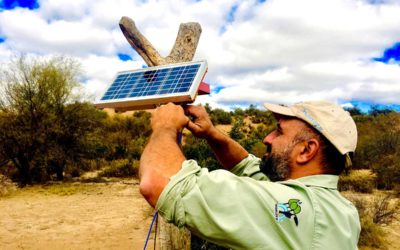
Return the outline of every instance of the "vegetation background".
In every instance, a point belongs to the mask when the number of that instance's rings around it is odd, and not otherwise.
[[[128,114],[116,114],[95,109],[91,103],[83,101],[83,97],[79,95],[79,78],[81,74],[79,65],[72,59],[63,57],[41,58],[32,58],[21,56],[2,66],[0,96],[0,199],[7,199],[16,189],[14,183],[18,183],[18,190],[35,185],[51,184],[76,181],[84,172],[96,173],[89,182],[103,182],[112,177],[125,178],[136,178],[140,156],[151,130],[149,125],[150,112],[140,111]],[[365,249],[384,249],[388,247],[386,226],[398,221],[400,186],[400,114],[384,107],[374,106],[369,113],[363,113],[356,107],[348,110],[356,121],[359,137],[357,149],[352,169],[348,169],[340,178],[340,188],[343,194],[355,203],[360,213],[362,228],[359,246]],[[207,104],[205,106],[214,124],[238,142],[251,153],[260,157],[266,151],[261,139],[276,127],[271,112],[257,109],[254,105],[228,112],[221,109],[214,109]],[[187,157],[197,160],[201,166],[214,170],[221,167],[206,142],[185,132],[182,149]],[[192,238],[192,249],[222,249],[196,238]]]

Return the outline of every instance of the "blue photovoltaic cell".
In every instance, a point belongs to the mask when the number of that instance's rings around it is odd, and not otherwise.
[[[195,64],[150,70],[131,72],[124,72],[119,74],[101,99],[102,101],[126,98],[135,98],[137,97],[161,95],[177,93],[184,93],[188,92],[200,67],[200,63]]]

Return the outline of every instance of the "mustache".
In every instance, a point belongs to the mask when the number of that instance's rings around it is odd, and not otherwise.
[[[268,144],[266,146],[266,153],[270,154],[272,151],[272,146]]]

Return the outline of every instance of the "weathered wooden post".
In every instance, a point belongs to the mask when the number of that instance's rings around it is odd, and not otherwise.
[[[148,66],[156,66],[175,63],[191,61],[193,59],[201,33],[201,28],[200,24],[193,22],[180,24],[179,31],[174,45],[170,53],[167,57],[162,57],[153,46],[138,30],[133,20],[127,17],[122,17],[119,23],[119,25],[124,35],[129,43],[145,61]],[[190,232],[186,229],[179,229],[171,224],[166,223],[163,219],[160,219],[159,249],[164,250],[181,250],[190,249]]]

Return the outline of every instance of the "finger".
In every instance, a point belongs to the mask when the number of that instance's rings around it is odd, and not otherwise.
[[[189,117],[185,116],[186,120],[185,125],[186,128],[191,121]]]
[[[190,110],[192,109],[193,105],[184,105],[183,108],[186,115],[190,114],[192,112]]]
[[[185,114],[190,115],[196,117],[197,117],[201,116],[203,109],[204,108],[200,106],[196,106],[190,105],[185,108]]]
[[[197,131],[198,129],[198,125],[197,125],[191,121],[189,120],[186,126],[187,129],[193,132]]]

